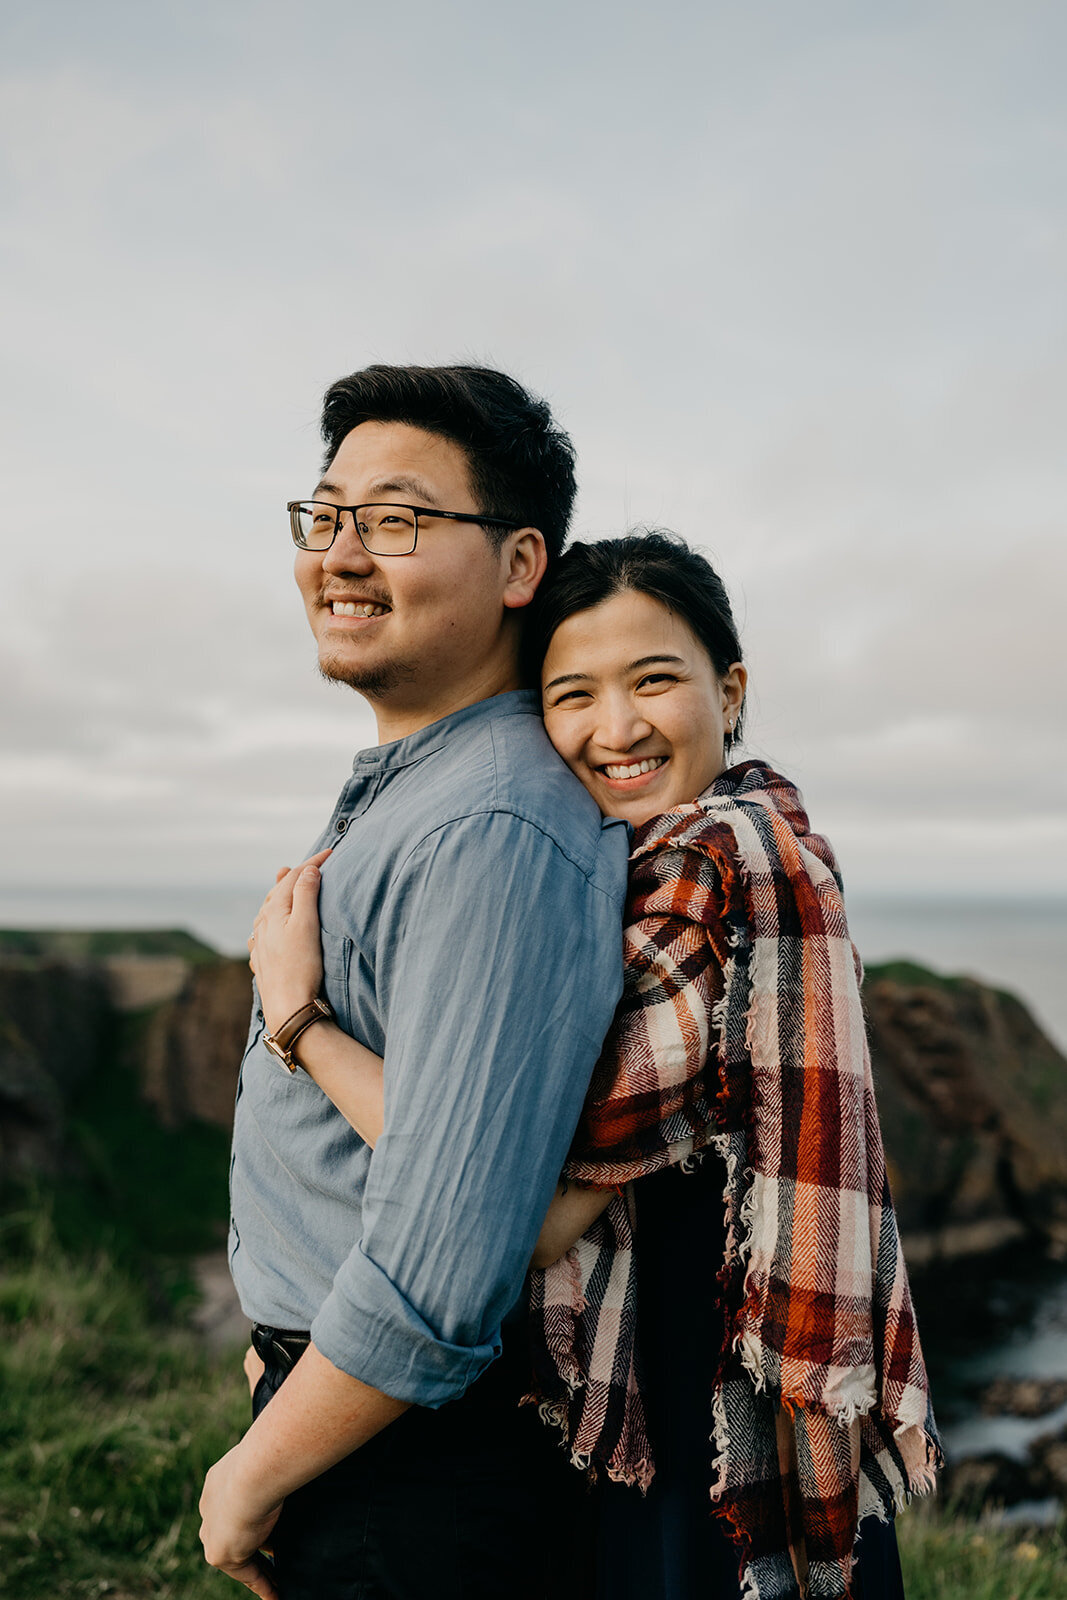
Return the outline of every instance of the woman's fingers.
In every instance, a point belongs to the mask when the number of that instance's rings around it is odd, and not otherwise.
[[[305,936],[318,941],[320,931],[317,905],[321,876],[317,866],[310,862],[303,866],[293,886],[290,919]]]

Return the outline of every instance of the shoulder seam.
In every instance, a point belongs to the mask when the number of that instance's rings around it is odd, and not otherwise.
[[[436,835],[456,824],[481,816],[500,816],[513,818],[531,828],[548,841],[580,874],[590,888],[607,899],[612,899],[593,879],[593,870],[600,853],[599,845],[593,854],[593,858],[588,867],[584,864],[538,821],[520,811],[516,806],[495,804],[477,807],[458,813],[435,826],[419,837],[396,867],[396,874],[403,872],[416,852]],[[603,829],[598,838],[603,839]]]

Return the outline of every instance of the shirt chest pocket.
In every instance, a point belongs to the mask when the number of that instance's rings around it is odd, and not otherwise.
[[[334,933],[324,927],[321,936],[324,974],[323,987],[325,995],[333,1010],[339,1026],[346,1032],[352,1033],[349,984],[353,947],[352,940],[345,936]]]

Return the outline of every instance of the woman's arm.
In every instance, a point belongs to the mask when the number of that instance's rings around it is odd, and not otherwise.
[[[328,851],[295,869],[282,871],[257,916],[254,935],[249,941],[250,965],[255,974],[267,1027],[272,1033],[320,991],[322,980],[321,935],[317,906],[320,878],[318,868]],[[375,1146],[384,1124],[383,1059],[326,1019],[311,1025],[299,1038],[292,1056],[369,1146]],[[546,1216],[533,1257],[534,1266],[546,1266],[563,1254],[602,1212],[614,1192],[560,1184]]]
[[[531,1261],[533,1267],[542,1269],[549,1266],[575,1244],[604,1211],[616,1192],[612,1189],[595,1189],[560,1182],[557,1188],[541,1229]]]

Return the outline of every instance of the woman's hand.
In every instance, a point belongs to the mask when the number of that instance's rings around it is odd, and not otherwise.
[[[250,967],[255,975],[268,1032],[275,1033],[290,1016],[319,995],[323,976],[320,921],[318,916],[319,868],[331,852],[326,849],[294,869],[282,868],[255,919],[253,933],[248,942]]]

